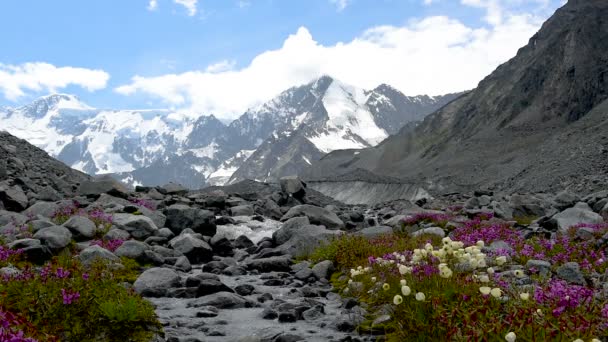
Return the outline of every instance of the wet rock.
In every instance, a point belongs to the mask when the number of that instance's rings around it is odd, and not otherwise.
[[[236,286],[235,289],[234,289],[236,293],[242,296],[248,296],[252,294],[255,290],[255,288],[253,285],[247,284],[243,284]]]
[[[138,277],[133,286],[135,291],[143,296],[154,297],[161,297],[167,294],[167,291],[172,288],[180,286],[180,277],[178,273],[171,269],[167,268],[152,268],[145,271]]]
[[[255,214],[253,207],[249,205],[241,205],[230,208],[230,214],[233,216],[251,216]]]
[[[288,310],[290,311],[279,312],[278,317],[278,321],[282,323],[289,323],[296,322],[297,320],[297,315],[295,311],[296,310]]]
[[[294,217],[284,222],[280,229],[279,229],[273,233],[273,239],[276,244],[280,245],[288,241],[295,234],[304,227],[309,226],[311,221],[306,217]]]
[[[268,320],[273,320],[277,318],[278,317],[278,313],[274,310],[270,308],[266,308],[262,311],[261,316],[262,318]]]
[[[219,309],[233,309],[249,307],[254,307],[255,303],[241,296],[234,293],[228,292],[219,292],[213,294],[198,298],[188,303],[187,307],[193,307],[197,308],[202,307],[211,306],[215,307]]]
[[[254,244],[248,237],[244,235],[241,235],[235,239],[233,243],[234,248],[241,249],[246,249],[251,247],[255,245]]]
[[[185,272],[189,272],[193,269],[192,268],[191,264],[186,256],[179,256],[175,262],[174,267],[178,270]]]
[[[207,296],[214,293],[223,292],[234,292],[233,290],[219,280],[211,279],[205,279],[201,281],[198,287],[197,293],[197,297]]]
[[[200,307],[196,314],[196,317],[207,318],[214,317],[218,316],[219,312],[219,311],[216,307],[210,306],[206,306],[208,307]]]
[[[262,259],[255,259],[248,262],[244,265],[247,269],[259,271],[263,273],[274,272],[289,272],[292,261],[290,257],[279,256],[277,257],[273,257]]]
[[[234,255],[234,248],[230,240],[225,237],[220,236],[216,235],[210,240],[210,244],[213,250],[216,255],[225,256],[230,256]]]
[[[276,337],[273,341],[274,342],[290,342],[305,341],[305,338],[301,337],[302,336],[291,334],[285,333]]]
[[[305,188],[306,186],[304,182],[302,182],[300,178],[296,176],[287,176],[279,179],[280,186],[282,191],[283,192],[294,197],[294,198],[301,199],[305,196],[306,193]]]

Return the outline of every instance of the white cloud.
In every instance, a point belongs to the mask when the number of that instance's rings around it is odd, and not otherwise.
[[[212,64],[207,67],[205,71],[208,73],[214,73],[223,72],[231,70],[235,67],[236,63],[234,60],[222,60],[222,61]]]
[[[150,0],[148,5],[147,8],[149,11],[153,11],[157,9],[158,7],[158,0]]]
[[[237,4],[240,9],[243,9],[249,7],[251,4],[251,2],[247,0],[239,0]]]
[[[0,91],[6,99],[13,101],[18,99],[26,95],[28,91],[35,92],[55,92],[70,85],[75,85],[83,88],[89,91],[99,90],[105,88],[110,77],[108,73],[102,70],[95,70],[83,68],[71,67],[57,67],[51,64],[39,62],[16,65],[9,65],[0,63]]]
[[[338,11],[342,11],[343,10],[350,4],[352,0],[328,0],[337,7]]]
[[[301,27],[296,33],[289,36],[280,48],[260,53],[247,65],[236,69],[233,62],[224,61],[210,66],[205,70],[198,70],[177,74],[168,74],[155,77],[134,76],[130,83],[116,88],[117,92],[126,95],[138,93],[158,98],[171,106],[185,108],[201,113],[213,113],[222,118],[230,118],[242,114],[246,109],[268,100],[282,91],[294,85],[306,83],[323,74],[329,74],[347,83],[369,89],[383,83],[391,84],[408,95],[426,94],[435,95],[475,88],[480,80],[514,55],[538,29],[545,18],[529,14],[502,14],[500,20],[484,27],[470,27],[458,20],[443,16],[430,17],[410,22],[403,26],[380,26],[371,28],[352,40],[331,45],[323,45],[314,40],[308,29]]]
[[[196,15],[197,11],[197,4],[198,0],[174,0],[175,3],[183,6],[187,9],[188,13],[189,16],[193,16]]]

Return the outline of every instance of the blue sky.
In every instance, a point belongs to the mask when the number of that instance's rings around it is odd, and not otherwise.
[[[233,117],[248,107],[264,101],[291,85],[302,84],[322,74],[331,74],[345,82],[365,88],[386,82],[411,95],[422,93],[437,94],[471,88],[485,75],[512,56],[539,27],[542,22],[562,4],[561,0],[200,0],[21,0],[3,2],[0,6],[0,105],[17,106],[49,92],[72,92],[92,106],[107,108],[155,108],[164,107],[214,113],[221,117]]]

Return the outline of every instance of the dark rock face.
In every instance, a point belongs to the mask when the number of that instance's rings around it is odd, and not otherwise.
[[[602,161],[608,148],[603,137],[608,127],[605,114],[608,109],[608,75],[604,72],[596,72],[608,68],[608,23],[604,19],[608,14],[608,2],[601,0],[570,1],[555,13],[518,53],[516,57],[499,67],[481,82],[478,87],[425,118],[423,122],[414,127],[407,126],[375,148],[358,151],[334,151],[311,167],[306,179],[321,179],[330,175],[342,174],[361,168],[380,174],[432,185],[431,190],[442,193],[474,188],[530,192],[549,191],[556,192],[568,187],[573,191],[585,193],[605,188],[608,184],[608,170]]]
[[[173,233],[178,234],[186,228],[191,228],[194,232],[209,236],[215,235],[217,228],[215,222],[215,215],[211,212],[207,210],[203,210],[179,204],[176,204],[169,207],[165,210],[166,220],[166,225]]]

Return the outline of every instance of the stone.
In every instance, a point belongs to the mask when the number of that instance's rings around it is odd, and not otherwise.
[[[297,320],[297,315],[295,311],[296,310],[290,310],[288,311],[280,312],[278,315],[278,321],[281,323],[289,323],[296,322]]]
[[[242,296],[246,296],[250,295],[255,291],[255,287],[253,285],[247,284],[242,284],[235,287],[234,290],[236,293]]]
[[[207,318],[214,317],[218,316],[219,312],[220,311],[216,308],[212,306],[206,306],[208,307],[203,307],[198,310],[196,314],[196,317]]]
[[[93,245],[88,247],[81,251],[78,257],[83,265],[88,266],[92,264],[97,261],[117,263],[121,260],[117,256],[110,251],[98,245]]]
[[[566,190],[564,190],[556,195],[553,199],[555,203],[555,207],[559,210],[564,210],[568,208],[573,207],[576,203],[580,201],[580,197]]]
[[[234,240],[233,244],[234,248],[241,249],[246,249],[251,247],[255,245],[254,244],[248,237],[244,235],[240,235]]]
[[[325,279],[329,280],[335,269],[332,261],[328,260],[327,260],[317,263],[314,267],[313,265],[312,271],[315,276],[319,279]]]
[[[261,316],[262,318],[268,320],[273,320],[277,318],[278,317],[278,313],[274,310],[270,308],[266,308],[262,311]]]
[[[59,250],[64,248],[68,246],[72,239],[72,234],[67,228],[60,226],[53,226],[51,227],[44,228],[35,233],[33,237],[40,240],[43,244],[47,246],[52,250]]]
[[[182,185],[171,182],[170,183],[160,186],[156,188],[158,192],[164,195],[178,195],[182,196],[187,194],[190,191]]]
[[[84,241],[92,239],[95,235],[97,228],[94,222],[93,222],[88,218],[84,216],[77,215],[68,219],[63,225],[66,228],[73,234],[73,238],[77,241]]]
[[[311,269],[307,268],[304,268],[294,274],[294,277],[299,280],[304,281],[308,280],[311,277],[315,277]]]
[[[216,255],[225,256],[230,256],[234,255],[234,248],[231,242],[225,237],[216,235],[210,240],[210,244],[213,250]]]
[[[528,260],[525,267],[529,271],[536,271],[540,276],[545,277],[550,276],[551,274],[551,263],[548,262],[543,260]]]
[[[275,244],[280,245],[290,240],[293,235],[304,227],[310,225],[310,220],[306,217],[295,217],[288,220],[282,224],[281,228],[273,233],[273,239]]]
[[[582,285],[586,285],[586,282],[580,268],[579,264],[575,262],[568,262],[557,268],[556,273],[559,278],[573,284]]]
[[[36,264],[41,265],[52,259],[53,255],[51,250],[46,246],[40,244],[39,240],[34,240],[39,242],[37,244],[33,244],[26,247],[20,247],[21,251],[21,255],[27,260]]]
[[[114,254],[119,257],[126,257],[140,262],[145,264],[146,258],[145,252],[150,249],[150,246],[142,242],[133,240],[126,241],[119,247],[115,250]]]
[[[187,228],[191,229],[195,232],[207,236],[214,236],[217,230],[214,213],[210,211],[190,207],[186,205],[178,204],[174,204],[167,208],[164,213],[166,217],[166,225],[173,233],[177,235]]]
[[[175,235],[170,229],[166,228],[161,228],[156,232],[156,236],[161,237],[168,238],[166,239],[171,239],[176,236]]]
[[[337,230],[329,230],[322,226],[307,225],[296,231],[292,232],[291,238],[286,242],[276,248],[275,250],[284,254],[288,254],[297,257],[301,257],[310,253],[321,245],[329,240],[342,234],[344,232]]]
[[[175,262],[174,267],[178,270],[185,272],[189,272],[193,269],[192,268],[191,264],[186,256],[179,256]]]
[[[482,250],[484,253],[489,254],[487,253],[494,254],[502,255],[505,253],[499,253],[501,252],[505,252],[510,255],[514,251],[512,247],[506,242],[501,240],[499,240],[492,242],[489,246],[485,246]]]
[[[276,256],[278,257],[273,257],[261,259],[255,259],[248,262],[245,265],[246,268],[252,270],[256,270],[263,273],[274,272],[289,272],[292,261],[290,257],[282,256]]]
[[[61,197],[57,191],[53,188],[50,186],[46,186],[42,188],[37,192],[37,196],[38,200],[43,201],[52,201],[50,202],[58,201],[62,198]]]
[[[251,216],[255,214],[255,212],[252,206],[248,205],[238,205],[240,206],[231,207],[229,210],[231,215],[234,216]]]
[[[608,221],[608,203],[599,211],[599,215],[603,217],[604,220]]]
[[[85,181],[81,182],[78,188],[77,193],[80,195],[90,197],[99,197],[101,194],[106,193],[112,196],[123,198],[128,198],[128,190],[125,185],[118,181],[110,177],[103,177],[105,178],[89,181]]]
[[[282,192],[283,192],[294,197],[294,198],[301,199],[305,196],[306,190],[305,192],[306,185],[299,177],[295,176],[286,176],[280,178],[279,181]]]
[[[122,229],[116,228],[114,227],[109,230],[103,237],[104,240],[127,240],[131,237],[129,233],[129,232],[126,231]]]
[[[113,215],[113,223],[116,227],[124,230],[128,232],[134,238],[140,240],[144,240],[150,236],[153,236],[158,230],[158,228],[150,218],[142,215],[138,215],[118,213]]]
[[[44,228],[55,226],[55,224],[49,220],[40,219],[38,220],[34,220],[29,222],[28,224],[31,228],[33,233],[34,233]]]
[[[338,229],[344,226],[344,223],[335,213],[324,208],[306,204],[292,207],[280,220],[284,222],[294,217],[304,216],[308,217],[311,223],[325,226],[328,229]]]
[[[197,291],[197,297],[200,297],[220,292],[234,292],[232,289],[220,281],[215,279],[203,279],[199,285]]]
[[[302,315],[303,319],[307,321],[313,321],[318,319],[324,316],[324,309],[322,305],[315,305],[315,306],[303,312]]]
[[[12,211],[20,212],[26,209],[28,205],[28,199],[20,186],[14,186],[9,188],[0,188],[0,202],[2,202],[5,209]]]
[[[255,303],[237,294],[230,292],[220,292],[201,297],[189,302],[186,307],[192,307],[197,308],[202,307],[211,306],[215,307],[219,309],[233,309],[253,307],[257,306]]]
[[[133,285],[135,291],[143,296],[150,297],[162,297],[167,294],[167,291],[172,288],[179,287],[181,278],[177,272],[168,268],[150,268],[142,273],[137,279]]]
[[[36,217],[40,216],[48,218],[52,218],[55,213],[60,209],[58,205],[53,202],[38,201],[32,205],[23,212],[26,216]]]
[[[441,238],[445,237],[445,230],[439,227],[427,227],[429,228],[424,228],[419,230],[412,233],[412,237],[416,237],[424,235],[433,235],[438,237]]]
[[[586,204],[581,202],[574,207],[565,210],[553,216],[550,221],[557,227],[558,232],[563,233],[567,233],[568,229],[578,224],[583,223],[595,224],[603,222],[603,218],[598,214],[592,211],[590,207]]]
[[[213,251],[211,247],[208,243],[202,240],[197,238],[191,234],[183,234],[169,241],[169,246],[175,250],[186,256],[191,263],[196,264],[211,261],[213,256]]]

